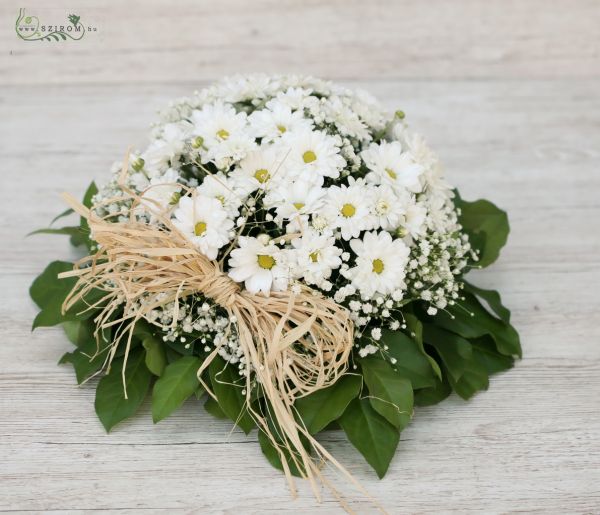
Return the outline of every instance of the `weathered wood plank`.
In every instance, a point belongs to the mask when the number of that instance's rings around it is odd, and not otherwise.
[[[172,4],[155,0],[102,3],[95,1],[80,2],[76,8],[84,23],[98,26],[98,33],[88,33],[82,40],[57,43],[20,41],[11,27],[22,4],[15,0],[7,0],[2,7],[3,28],[0,32],[0,43],[5,51],[0,58],[0,84],[73,83],[133,83],[212,79],[233,73],[254,71],[307,73],[339,79],[488,78],[525,78],[598,77],[600,73],[600,40],[597,27],[600,20],[600,4],[594,0],[487,0],[437,0],[425,2],[385,0],[366,1],[356,0],[274,0],[202,2],[187,0]],[[63,2],[49,8],[44,0],[31,0],[26,7],[30,14],[37,14],[42,19],[62,23],[74,7]]]

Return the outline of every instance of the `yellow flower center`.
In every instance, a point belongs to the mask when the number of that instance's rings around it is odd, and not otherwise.
[[[340,212],[344,217],[349,218],[354,216],[356,212],[356,208],[353,204],[345,203],[340,210]]]
[[[206,223],[201,221],[202,222],[197,222],[194,227],[194,232],[196,236],[200,236],[205,232],[207,227]]]
[[[225,197],[222,195],[217,195],[215,198],[220,201],[220,202],[223,206],[225,203]]]
[[[224,140],[229,139],[227,138],[231,135],[230,134],[227,130],[223,129],[221,129],[217,131],[216,135],[220,138]]]
[[[302,209],[305,205],[304,203],[298,202],[293,204],[296,209],[298,210]]]
[[[278,131],[282,134],[286,132],[287,130],[285,126],[281,125],[277,125],[277,127]]]
[[[374,259],[372,263],[372,271],[378,274],[382,273],[384,269],[384,264],[382,260],[380,259]]]
[[[257,181],[262,184],[266,182],[270,177],[270,175],[267,169],[259,169],[255,171],[254,176]]]
[[[259,266],[264,269],[270,270],[271,269],[275,266],[276,262],[274,258],[272,256],[268,255],[258,255],[257,257],[257,261]]]
[[[317,251],[310,253],[309,256],[312,262],[318,262],[320,257],[320,252],[318,251]]]
[[[316,160],[317,158],[316,154],[311,150],[309,150],[305,152],[304,153],[302,157],[303,157],[303,161],[308,164]]]
[[[389,176],[390,177],[395,180],[397,178],[397,174],[391,169],[389,168],[384,169]]]

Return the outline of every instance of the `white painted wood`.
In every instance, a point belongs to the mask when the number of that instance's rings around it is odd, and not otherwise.
[[[5,25],[0,31],[0,42],[14,53],[0,56],[0,335],[0,511],[208,513],[340,513],[337,502],[327,495],[320,505],[302,483],[298,500],[291,501],[282,476],[264,461],[253,434],[248,437],[206,414],[200,403],[190,401],[170,419],[153,426],[147,404],[138,416],[106,435],[93,412],[93,387],[76,388],[72,370],[55,362],[71,346],[59,329],[28,331],[35,311],[26,288],[49,260],[74,256],[65,239],[57,236],[24,237],[28,231],[43,226],[63,208],[58,195],[63,189],[80,195],[93,177],[101,181],[128,145],[142,142],[156,111],[169,100],[206,84],[207,79],[235,70],[295,68],[343,79],[347,85],[367,88],[392,108],[403,108],[414,128],[425,134],[446,165],[447,176],[468,198],[487,197],[508,210],[513,231],[502,258],[492,269],[474,274],[473,281],[500,289],[522,336],[525,357],[514,370],[493,378],[490,390],[466,403],[455,397],[431,408],[418,409],[385,479],[380,482],[338,431],[323,436],[327,446],[391,513],[486,512],[594,513],[600,511],[600,110],[598,70],[597,2],[471,2],[344,2],[254,2],[233,15],[242,2],[185,5],[177,10],[157,2],[118,4],[109,8],[91,0],[80,5],[81,15],[99,13],[104,40],[81,47],[26,47],[17,45]],[[373,513],[373,508],[350,489],[344,490],[358,513]],[[136,18],[137,35],[126,30],[126,17]],[[13,1],[2,7],[3,20],[12,17]],[[335,18],[340,22],[330,31],[324,30]],[[418,23],[407,22],[418,12]]]
[[[307,73],[339,79],[371,78],[377,80],[395,78],[515,78],[598,77],[600,73],[600,39],[598,35],[600,3],[595,0],[431,0],[424,2],[409,0],[223,0],[218,2],[139,0],[104,3],[97,0],[80,0],[75,8],[72,2],[42,0],[31,0],[25,5],[15,0],[4,0],[0,10],[4,22],[0,31],[0,46],[12,52],[10,59],[5,59],[0,82],[18,84],[96,82],[131,83],[210,79],[233,73],[258,71]],[[66,13],[76,9],[83,22],[97,27],[98,31],[73,44],[24,43],[17,39],[13,28],[19,7],[26,7],[28,13],[59,23],[66,21]]]

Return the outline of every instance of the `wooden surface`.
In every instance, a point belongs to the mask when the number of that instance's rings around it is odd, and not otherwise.
[[[473,275],[474,282],[500,289],[522,336],[524,358],[515,369],[492,380],[490,390],[465,403],[455,396],[438,406],[417,410],[385,479],[380,482],[339,432],[324,435],[326,445],[391,513],[481,512],[600,513],[600,2],[589,0],[374,2],[357,1],[255,2],[121,2],[109,8],[97,0],[78,2],[78,14],[100,30],[78,43],[25,43],[16,38],[13,27],[20,4],[10,0],[1,6],[0,107],[0,260],[0,511],[39,512],[286,513],[340,513],[339,506],[329,497],[317,505],[306,485],[300,485],[299,499],[291,501],[283,477],[263,460],[254,433],[248,437],[206,414],[199,403],[190,401],[172,418],[153,426],[147,404],[137,418],[106,435],[93,413],[93,387],[76,388],[72,369],[55,363],[70,346],[59,328],[29,332],[35,309],[27,294],[28,285],[49,260],[71,257],[66,239],[48,236],[25,238],[26,232],[43,226],[63,208],[57,195],[65,189],[79,195],[92,178],[102,181],[128,145],[142,142],[158,108],[224,74],[255,70],[308,72],[369,89],[392,108],[403,108],[414,128],[425,134],[446,165],[447,176],[467,198],[488,197],[509,212],[513,232],[500,261],[490,270]],[[346,488],[353,508],[360,513],[372,513],[372,506]],[[52,3],[59,21],[74,8],[60,1]],[[30,13],[42,2],[27,5]]]

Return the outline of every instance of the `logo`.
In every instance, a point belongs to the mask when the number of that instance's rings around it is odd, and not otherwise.
[[[97,27],[89,26],[85,27],[81,21],[81,17],[75,14],[68,14],[66,24],[41,24],[37,16],[26,15],[25,9],[21,8],[15,24],[16,33],[19,38],[25,41],[65,41],[70,40],[77,41],[82,39],[87,32],[97,32]]]

